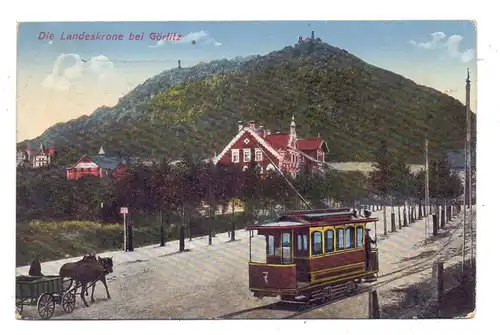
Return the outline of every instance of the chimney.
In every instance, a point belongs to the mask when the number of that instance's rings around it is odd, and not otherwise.
[[[258,132],[260,136],[265,137],[266,134],[263,128],[263,126],[261,126],[260,125],[259,130]]]
[[[256,130],[255,125],[255,120],[254,122],[253,120],[249,122],[249,125],[250,129],[254,130],[254,131]]]
[[[264,131],[266,132],[266,136],[271,135],[271,131],[269,130]]]
[[[243,128],[242,122],[240,120],[238,123],[238,132],[240,132]]]
[[[181,69],[181,60],[178,60],[178,68]]]

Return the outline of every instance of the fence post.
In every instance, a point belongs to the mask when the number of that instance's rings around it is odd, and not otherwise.
[[[433,263],[432,277],[433,297],[432,295],[433,302],[435,307],[434,312],[435,317],[440,317],[440,307],[444,292],[443,273],[444,272],[443,261],[438,260]]]
[[[438,219],[436,214],[434,214],[432,215],[433,221],[433,235],[436,236],[438,235]]]
[[[165,246],[165,235],[164,226],[163,217],[163,213],[164,212],[160,211],[160,246],[163,247]]]
[[[445,212],[445,208],[444,205],[441,209],[441,228],[444,228],[446,223]]]
[[[208,244],[211,245],[212,245],[212,230],[210,226],[208,230],[208,236],[209,234],[208,239]]]
[[[395,213],[391,213],[391,228],[392,232],[396,232],[396,226],[395,217]]]
[[[127,228],[128,232],[128,240],[127,238],[128,246],[128,251],[134,251],[133,242],[133,233],[132,224],[131,220],[128,224]]]
[[[235,224],[236,226],[235,219],[235,207],[234,198],[232,201],[232,216],[231,227],[231,241],[235,241]]]
[[[180,227],[179,246],[179,251],[182,252],[184,251],[185,247],[185,240],[184,242],[185,237],[184,226],[182,226]]]
[[[401,214],[401,206],[398,206],[398,217],[399,229],[402,229]]]
[[[380,310],[378,300],[378,296],[377,291],[378,290],[374,289],[369,292],[369,319],[380,319]]]

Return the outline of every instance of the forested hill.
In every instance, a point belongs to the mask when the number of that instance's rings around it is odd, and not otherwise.
[[[373,154],[381,138],[387,138],[390,149],[406,156],[409,163],[421,163],[423,159],[425,133],[427,132],[432,152],[436,148],[461,148],[464,144],[465,106],[455,99],[436,90],[419,85],[399,75],[369,64],[343,50],[315,39],[261,56],[216,61],[184,69],[171,69],[148,80],[124,96],[115,107],[101,107],[89,116],[53,126],[31,142],[32,147],[38,145],[40,139],[55,145],[59,152],[58,162],[67,164],[84,153],[96,153],[102,144],[110,152],[124,156],[156,157],[166,155],[171,159],[176,159],[189,152],[207,157],[221,150],[237,132],[237,122],[252,120],[272,131],[287,131],[291,116],[295,114],[298,136],[303,137],[321,135],[328,143],[330,150],[327,161],[373,161]],[[475,117],[471,127],[475,130]]]

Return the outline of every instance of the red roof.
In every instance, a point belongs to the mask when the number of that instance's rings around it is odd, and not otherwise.
[[[302,150],[317,150],[321,148],[323,141],[321,138],[309,138],[307,139],[297,139],[296,143],[297,149]]]
[[[265,139],[273,148],[278,149],[286,149],[288,145],[288,141],[289,135],[287,134],[270,134],[265,137]]]

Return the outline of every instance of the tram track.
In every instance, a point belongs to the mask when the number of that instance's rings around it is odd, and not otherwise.
[[[384,286],[394,281],[432,269],[433,264],[428,264],[441,254],[447,251],[449,246],[454,240],[453,238],[459,229],[463,228],[463,222],[459,215],[460,223],[454,228],[452,233],[448,239],[435,253],[421,261],[398,270],[383,274],[376,279],[390,277],[382,281],[378,281],[372,284],[362,284],[355,294],[346,294],[312,306],[304,309],[307,305],[280,301],[269,304],[232,313],[226,314],[217,319],[246,319],[259,318],[263,311],[278,311],[290,312],[290,314],[279,317],[276,319],[292,319],[338,302],[367,293]],[[463,250],[458,250],[439,259],[445,262],[461,254]],[[466,247],[466,252],[471,249]]]

